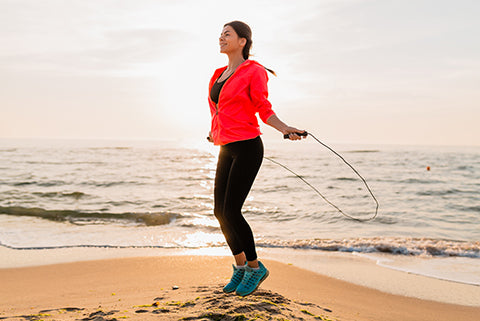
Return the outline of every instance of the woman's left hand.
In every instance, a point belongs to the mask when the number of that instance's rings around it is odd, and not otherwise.
[[[298,135],[297,133],[306,133],[306,131],[297,129],[298,128],[291,127],[287,125],[278,118],[277,115],[273,114],[268,118],[266,123],[281,132],[285,136],[289,135],[287,137],[291,140],[300,140],[302,136]],[[305,134],[303,137],[305,138],[306,136]]]
[[[291,140],[300,140],[303,138],[301,137],[306,138],[306,135],[301,136],[297,134],[301,133],[302,134],[306,132],[305,130],[300,130],[296,128],[288,126],[282,131],[284,135],[288,135],[288,138]]]

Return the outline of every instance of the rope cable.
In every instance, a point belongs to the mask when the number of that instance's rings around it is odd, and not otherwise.
[[[333,153],[340,158],[343,162],[349,166],[362,181],[373,199],[376,205],[374,214],[370,217],[365,219],[355,217],[348,214],[343,211],[337,206],[330,201],[316,188],[301,176],[286,166],[276,161],[269,157],[263,157],[266,159],[282,167],[294,175],[301,180],[313,190],[326,202],[333,207],[339,212],[343,215],[351,219],[356,221],[363,222],[369,221],[375,219],[378,213],[379,204],[376,198],[368,185],[366,181],[352,165],[348,162],[338,153],[330,147],[316,138],[313,134],[304,132],[303,134],[308,135],[315,139],[318,143],[322,145]],[[288,136],[284,137],[287,138]]]

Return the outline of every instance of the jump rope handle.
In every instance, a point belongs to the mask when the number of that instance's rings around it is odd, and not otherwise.
[[[302,136],[306,136],[308,135],[307,131],[305,131],[302,133],[296,132],[297,135]],[[284,139],[288,139],[289,138],[289,134],[284,134]]]

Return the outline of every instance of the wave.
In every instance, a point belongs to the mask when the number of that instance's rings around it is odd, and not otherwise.
[[[178,248],[184,248],[180,246],[173,246],[151,245],[140,246],[134,245],[120,245],[98,244],[90,244],[68,245],[46,246],[31,246],[21,247],[4,244],[0,241],[0,246],[10,249],[15,250],[41,250],[54,249],[77,248],[119,248],[123,249],[130,248],[163,248],[167,249]]]
[[[82,192],[72,192],[68,193],[64,192],[34,192],[33,194],[40,197],[45,198],[72,198],[77,199],[77,200],[86,196],[88,195]]]
[[[87,148],[90,150],[130,150],[134,149],[131,147],[123,146],[120,146],[116,147],[93,147]]]
[[[46,181],[42,182],[32,181],[26,181],[18,182],[10,184],[12,186],[18,187],[30,185],[35,185],[43,187],[49,187],[58,186],[62,186],[67,184],[66,182],[57,180],[52,180],[54,181]]]
[[[480,205],[473,204],[469,205],[455,204],[450,204],[450,208],[460,211],[470,213],[474,212],[473,213],[477,212],[480,213]],[[473,200],[472,203],[477,202],[479,201],[477,200]]]
[[[414,178],[410,178],[408,179],[404,179],[399,181],[400,183],[413,184],[438,184],[445,183],[445,182],[441,180],[431,179],[424,179]]]
[[[463,171],[465,170],[466,171],[471,171],[471,172],[475,171],[475,167],[474,166],[466,165],[462,165],[455,168],[458,170]]]
[[[262,240],[256,244],[261,247],[309,249],[328,251],[344,252],[381,253],[385,253],[401,255],[440,257],[459,257],[480,258],[480,241],[467,241],[445,240],[422,238],[404,238],[382,237],[380,238],[357,238],[337,240],[333,239],[321,239],[299,240],[288,241],[276,240]]]
[[[25,161],[26,164],[34,165],[38,164],[43,165],[104,165],[108,164],[108,163],[100,161],[48,161],[40,160],[38,161]]]
[[[459,207],[460,210],[468,212],[480,212],[480,205],[476,206],[475,205],[473,206],[465,206]]]
[[[349,151],[344,152],[346,153],[377,153],[381,151],[379,150],[353,150]]]
[[[48,210],[40,208],[10,207],[0,207],[0,214],[4,214],[16,216],[24,216],[40,218],[58,222],[68,222],[79,225],[100,224],[108,223],[113,220],[116,221],[123,221],[150,226],[166,225],[176,220],[176,219],[182,215],[168,212],[138,213],[133,212],[123,213],[114,213],[86,212],[70,210]]]
[[[347,177],[339,177],[335,178],[335,180],[344,181],[355,181],[359,180],[357,178]]]
[[[452,189],[438,190],[430,190],[417,192],[416,194],[422,196],[444,196],[454,194],[469,194],[478,195],[478,191],[470,190],[461,190],[454,188],[450,188]]]
[[[317,251],[356,253],[384,253],[394,255],[403,255],[415,257],[460,257],[476,259],[480,258],[480,241],[465,241],[419,238],[373,237],[375,238],[328,239],[290,240],[272,240],[267,239],[257,240],[256,245],[259,248],[276,248],[301,249]],[[187,248],[205,248],[226,247],[225,242],[211,242],[187,246],[178,244],[128,245],[96,244],[61,245],[43,246],[14,246],[5,244],[0,241],[0,246],[17,250],[30,250],[47,249],[70,248],[174,248],[182,249]],[[218,228],[206,227],[211,232],[218,232]]]
[[[199,230],[205,231],[210,233],[219,232],[220,230],[220,228],[215,226],[204,225],[200,225],[188,223],[184,223],[179,226],[186,228],[190,228],[198,231]]]
[[[72,182],[68,182],[60,180],[41,181],[29,180],[31,181],[27,181],[7,182],[0,182],[0,185],[8,185],[16,187],[20,187],[32,185],[36,186],[45,187],[63,186],[72,184]],[[132,180],[128,180],[122,181],[123,180],[113,181],[95,181],[89,180],[91,181],[86,181],[78,183],[78,184],[86,186],[102,187],[127,186],[141,186],[147,184],[144,182]],[[193,178],[192,178],[188,178],[185,180],[197,180]],[[199,178],[198,180],[204,180],[209,178]]]
[[[137,181],[131,181],[133,180],[128,181],[124,181],[120,180],[121,181],[107,181],[103,182],[91,181],[80,182],[81,185],[99,187],[105,187],[124,186],[124,185],[131,186],[137,186],[146,185],[146,183]]]

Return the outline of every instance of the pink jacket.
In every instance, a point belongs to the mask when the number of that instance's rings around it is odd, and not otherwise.
[[[217,69],[210,80],[208,100],[212,117],[211,134],[215,145],[224,145],[232,142],[251,139],[256,137],[261,134],[256,114],[258,112],[262,121],[266,123],[268,118],[275,114],[272,109],[272,105],[268,100],[268,90],[267,86],[268,78],[265,68],[257,62],[252,60],[246,60],[236,69],[234,73],[225,83],[220,93],[217,107],[210,97],[210,91],[214,83],[227,67],[227,66]]]

